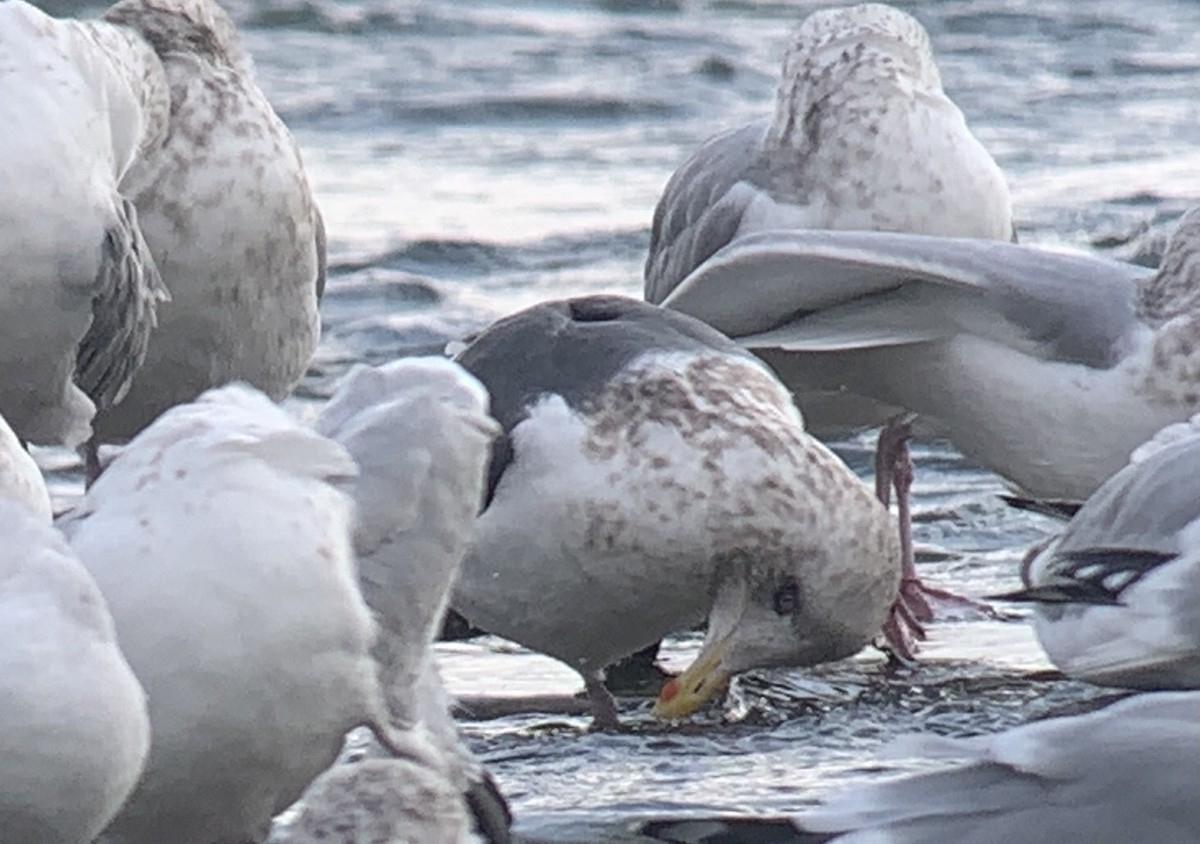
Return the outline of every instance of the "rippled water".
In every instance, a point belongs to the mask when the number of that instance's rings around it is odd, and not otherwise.
[[[650,214],[666,178],[696,145],[719,129],[768,112],[787,32],[816,4],[692,0],[498,3],[485,0],[238,0],[230,7],[242,28],[268,95],[296,134],[329,229],[331,266],[322,347],[297,401],[318,402],[349,363],[431,351],[503,314],[542,299],[599,290],[638,294]],[[872,754],[893,734],[921,727],[956,734],[997,728],[1092,692],[1038,673],[1046,664],[1023,622],[966,620],[935,625],[920,669],[892,674],[872,655],[811,671],[776,674],[742,683],[724,718],[715,710],[684,730],[654,726],[637,701],[626,702],[633,729],[622,735],[587,735],[583,716],[532,711],[466,722],[467,732],[506,790],[529,841],[634,841],[634,818],[682,814],[787,812],[839,783],[903,766],[903,762],[874,763]],[[932,35],[945,86],[1010,178],[1022,241],[1092,247],[1131,257],[1200,196],[1200,11],[1193,0],[934,0],[906,4]],[[919,450],[916,504],[923,570],[978,595],[1011,588],[1022,550],[1054,526],[1039,517],[1007,511],[996,497],[1001,482],[938,444]],[[470,703],[486,698],[571,694],[580,685],[569,670],[495,640],[440,646],[448,683]],[[60,496],[78,482],[72,457],[43,452]],[[696,651],[694,634],[668,643],[666,662],[680,668]],[[841,452],[861,472],[869,466],[865,440],[842,444]]]

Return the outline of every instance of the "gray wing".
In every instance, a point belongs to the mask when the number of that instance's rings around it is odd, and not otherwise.
[[[1116,605],[1122,603],[1123,593],[1150,572],[1188,552],[1182,537],[1184,530],[1200,520],[1200,497],[1196,493],[1200,471],[1200,434],[1165,445],[1141,461],[1128,465],[1102,485],[1078,511],[1057,542],[1023,568],[1022,576],[1027,588],[1003,597],[1013,600],[1055,604],[1083,604]],[[1193,605],[1190,597],[1181,594],[1181,610]]]
[[[75,381],[100,410],[118,403],[128,390],[134,376],[144,359],[150,336],[156,324],[157,304],[170,298],[137,222],[136,210],[132,202],[121,197],[117,209],[117,220],[106,232],[102,246],[101,263],[94,287],[92,303],[92,321],[77,350]]]
[[[741,224],[747,206],[746,195],[731,190],[740,182],[750,180],[758,167],[762,145],[770,121],[762,119],[722,133],[705,142],[671,177],[656,207],[652,224],[650,248],[644,271],[645,280],[644,299],[654,304],[660,304],[678,284],[717,251],[732,241]]]
[[[424,488],[432,482],[435,456],[414,420],[412,404],[396,393],[385,372],[361,365],[350,372],[315,425],[317,431],[343,445],[361,468],[350,490],[355,503],[355,546],[361,592],[381,625],[373,652],[393,725],[406,728],[416,721],[415,704],[411,691],[448,600],[448,594],[459,561],[445,554],[434,525],[423,522]]]
[[[1200,520],[1200,435],[1165,446],[1142,461],[1127,466],[1106,482],[1081,508],[1064,533],[1059,548],[1059,553],[1101,548],[1142,550],[1176,554],[1181,550],[1181,532],[1190,524]]]
[[[1086,715],[1045,720],[991,736],[956,741],[925,738],[909,744],[909,752],[927,750],[935,757],[960,759],[963,763],[953,768],[864,786],[836,796],[823,807],[798,817],[798,824],[809,831],[846,833],[836,842],[888,842],[892,844],[938,844],[951,841],[967,844],[1055,844],[1066,841],[1112,844],[1142,841],[1176,844],[1200,839],[1200,806],[1191,787],[1200,775],[1200,731],[1196,727],[1196,713],[1200,711],[1200,692],[1141,694]]]
[[[1152,271],[1092,256],[1059,253],[1013,243],[884,232],[796,230],[763,232],[744,236],[715,254],[665,299],[664,305],[698,317],[751,348],[780,348],[799,351],[825,351],[919,342],[966,330],[1025,346],[1038,355],[1100,367],[1112,366],[1121,358],[1131,335],[1140,328],[1135,305],[1139,281]]]
[[[494,442],[483,509],[491,505],[495,491],[515,455],[508,434],[527,417],[529,406],[549,392],[561,396],[571,407],[580,407],[605,389],[611,379],[637,358],[651,350],[716,351],[734,355],[746,355],[732,341],[702,323],[625,296],[597,295],[545,302],[506,317],[479,333],[458,355],[455,360],[479,379],[491,394],[491,414],[502,424],[505,433]]]

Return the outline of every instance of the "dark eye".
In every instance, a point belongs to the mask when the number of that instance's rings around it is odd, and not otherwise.
[[[773,606],[776,613],[782,616],[791,614],[798,608],[800,601],[799,587],[795,580],[788,578],[775,592],[773,596]]]

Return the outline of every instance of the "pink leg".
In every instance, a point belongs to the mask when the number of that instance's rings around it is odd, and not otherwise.
[[[906,414],[892,418],[881,432],[878,442],[875,462],[876,472],[875,485],[877,498],[886,506],[890,505],[890,494],[893,487],[896,493],[898,526],[902,558],[902,573],[899,593],[882,631],[886,644],[899,658],[911,660],[915,657],[916,643],[926,637],[924,623],[935,618],[930,599],[996,615],[989,605],[944,589],[933,587],[923,583],[916,571],[911,518],[911,491],[914,469],[909,448],[913,415]]]
[[[901,415],[890,420],[880,433],[875,456],[875,490],[877,498],[886,507],[890,507],[892,488],[896,491],[898,507],[898,526],[901,549],[902,575],[899,593],[883,626],[882,632],[887,648],[902,660],[914,660],[917,648],[917,642],[926,638],[923,622],[933,617],[930,608],[921,594],[920,582],[916,574],[912,540],[910,507],[908,498],[913,476],[913,466],[908,446],[911,435],[912,415]]]

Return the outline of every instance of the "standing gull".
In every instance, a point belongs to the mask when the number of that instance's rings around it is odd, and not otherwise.
[[[193,399],[207,388],[242,380],[280,401],[304,373],[320,332],[316,305],[324,284],[325,234],[294,141],[255,82],[251,62],[228,15],[212,0],[121,0],[103,18],[153,48],[169,86],[170,116],[167,134],[135,160],[121,180],[120,190],[135,203],[142,229],[172,299],[160,308],[158,329],[152,335],[141,370],[123,401],[98,413],[94,426],[100,441],[125,441],[170,406]]]
[[[490,776],[465,746],[452,719],[432,651],[480,503],[493,439],[501,432],[487,412],[488,396],[482,385],[457,364],[441,359],[404,359],[376,368],[358,366],[345,378],[315,424],[318,432],[342,444],[360,466],[351,491],[356,505],[355,548],[363,594],[382,628],[375,650],[396,742],[407,755],[402,760],[360,762],[363,768],[330,771],[307,792],[293,842],[350,820],[338,816],[359,797],[353,823],[360,832],[371,824],[403,826],[417,821],[426,807],[429,821],[442,815],[436,783],[439,779],[458,796],[459,813],[471,813],[489,844],[507,844],[509,812]],[[430,807],[412,806],[412,799],[401,799],[393,809],[373,794],[413,798],[431,788]],[[415,769],[425,769],[411,790],[401,789],[400,780]],[[435,838],[414,836],[413,840],[430,841]]]
[[[711,696],[730,673],[747,664],[811,664],[854,654],[880,630],[896,592],[900,566],[897,533],[886,511],[839,459],[808,435],[787,390],[757,361],[701,322],[622,297],[597,296],[546,303],[501,320],[476,338],[457,359],[486,385],[505,435],[494,446],[485,507],[478,518],[453,603],[472,623],[564,661],[583,676],[598,727],[617,725],[617,709],[603,682],[606,666],[713,610],[704,693]]]
[[[801,814],[796,823],[806,831],[836,834],[792,840],[838,844],[1010,844],[1127,844],[1131,842],[1190,844],[1200,839],[1200,804],[1195,800],[1200,768],[1200,692],[1167,692],[1138,695],[1088,714],[1044,720],[988,736],[953,741],[932,736],[916,737],[904,747],[905,755],[960,760],[944,770],[861,786],[833,796],[823,807]]]
[[[335,759],[346,731],[361,724],[387,730],[383,698],[371,653],[377,629],[358,588],[352,549],[352,503],[330,483],[357,470],[345,449],[298,424],[260,392],[235,384],[168,411],[123,449],[61,525],[73,548],[96,579],[111,608],[122,647],[147,693],[153,739],[146,770],[136,791],[100,839],[105,844],[202,844],[263,841],[272,816],[293,802],[308,783]]]
[[[1107,481],[1080,509],[1062,535],[1028,558],[1023,570],[1025,590],[1003,597],[1034,602],[1036,633],[1050,660],[1069,676],[1099,684],[1141,689],[1200,689],[1200,492],[1200,414],[1189,422],[1171,425],[1135,452],[1131,463]]]
[[[159,145],[168,129],[170,98],[166,76],[151,47],[135,34],[112,25],[56,20],[20,0],[0,4],[0,186],[0,253],[4,268],[0,273],[0,409],[22,441],[77,446],[91,437],[93,415],[123,398],[143,357],[164,288],[139,224],[137,210],[120,186],[139,157]]]
[[[711,323],[769,361],[787,382],[801,389],[836,387],[935,417],[959,450],[1038,498],[1083,500],[1126,463],[1133,450],[1162,427],[1200,412],[1200,209],[1192,209],[1179,221],[1158,271],[1081,254],[1062,254],[1016,244],[869,232],[779,232],[749,237],[721,252],[669,296],[667,305]],[[724,280],[741,278],[743,295],[730,297]]]
[[[0,416],[0,617],[0,747],[5,748],[0,765],[0,828],[6,841],[45,844],[88,844],[108,823],[137,783],[151,741],[144,693],[118,646],[112,620],[98,587],[51,524],[50,500],[39,470]]]
[[[1007,183],[991,156],[971,133],[960,110],[944,93],[928,35],[918,20],[882,3],[813,12],[800,26],[785,56],[774,115],[719,134],[702,145],[671,177],[655,210],[645,271],[645,299],[659,304],[690,274],[721,249],[745,234],[778,229],[842,229],[900,231],[923,234],[1010,240],[1014,235]]]

